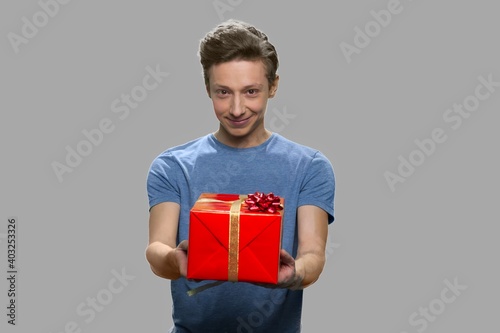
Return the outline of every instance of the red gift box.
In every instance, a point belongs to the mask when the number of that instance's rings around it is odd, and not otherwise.
[[[279,269],[283,210],[268,212],[257,211],[246,203],[247,195],[202,193],[190,211],[189,240],[187,278],[201,280],[240,281],[277,284]],[[279,197],[279,206],[283,207],[284,199]]]

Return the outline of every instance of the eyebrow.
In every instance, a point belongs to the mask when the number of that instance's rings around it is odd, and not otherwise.
[[[264,85],[255,83],[253,84],[247,85],[243,87],[243,90],[255,88],[262,89]],[[219,88],[220,88],[228,90],[232,90],[230,88],[224,85],[219,84],[215,83],[214,82],[214,87]]]

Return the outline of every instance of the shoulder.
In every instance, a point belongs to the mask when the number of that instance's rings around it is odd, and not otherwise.
[[[167,149],[161,153],[153,160],[153,164],[158,163],[162,163],[169,161],[181,161],[187,159],[191,159],[204,152],[210,149],[210,134],[209,134],[190,141],[183,144],[171,147]]]
[[[162,195],[168,191],[175,192],[180,192],[180,182],[193,167],[196,163],[196,157],[199,151],[206,151],[210,145],[209,140],[209,134],[183,144],[169,148],[158,155],[152,162],[150,166],[147,178],[147,182],[150,193],[158,192]]]
[[[330,164],[329,160],[322,152],[314,148],[291,140],[286,138],[279,134],[274,133],[275,138],[274,147],[277,151],[288,156],[288,158],[294,159],[305,160],[311,162],[314,160],[321,161]]]

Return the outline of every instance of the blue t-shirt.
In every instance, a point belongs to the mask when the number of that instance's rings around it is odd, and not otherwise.
[[[328,213],[328,224],[334,221],[334,202],[335,182],[333,168],[329,161],[321,152],[293,142],[274,132],[269,139],[259,146],[247,148],[235,148],[222,144],[211,134],[165,151],[153,161],[148,175],[147,186],[150,207],[163,202],[176,202],[181,206],[177,242],[188,239],[189,221],[189,211],[201,193],[215,193],[246,194],[258,191],[278,195],[285,199],[285,205],[282,235],[282,247],[295,258],[297,250],[297,207],[304,205],[316,205]],[[300,332],[303,292],[284,289],[270,289],[243,282],[233,283],[227,282],[190,297],[185,292],[208,282],[194,282],[181,278],[171,281],[174,326],[170,332],[201,332],[205,333],[244,332]]]

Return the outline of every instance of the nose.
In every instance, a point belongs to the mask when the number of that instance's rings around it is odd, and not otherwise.
[[[230,113],[234,118],[238,118],[244,114],[245,112],[245,107],[243,101],[243,99],[237,94],[235,94],[232,103]]]

